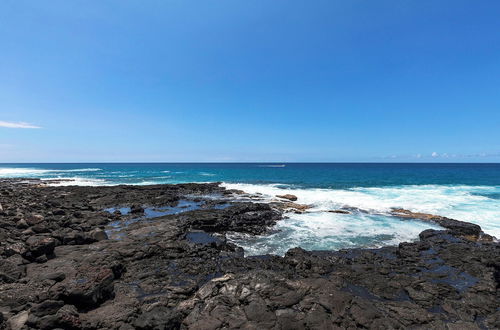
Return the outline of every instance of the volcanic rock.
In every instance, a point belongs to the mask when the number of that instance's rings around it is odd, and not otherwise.
[[[350,212],[346,210],[342,210],[338,209],[340,210],[331,210],[327,211],[330,213],[345,214],[350,214]]]
[[[93,241],[99,241],[108,239],[108,236],[105,231],[99,228],[98,228],[91,230],[88,234],[90,240]]]
[[[283,195],[276,195],[276,197],[289,200],[292,201],[297,201],[298,197],[294,195],[290,194],[285,194]]]
[[[44,221],[44,217],[42,215],[38,214],[30,214],[26,219],[27,224],[31,226],[32,226]]]
[[[29,227],[29,226],[25,219],[23,219],[19,220],[16,224],[16,227],[20,229],[25,229]]]
[[[130,211],[133,214],[139,213],[143,213],[144,212],[144,208],[140,205],[135,204],[131,206]]]
[[[42,255],[50,255],[53,253],[55,246],[55,242],[54,238],[50,237],[42,236],[38,236],[34,235],[29,237],[26,242],[28,246],[28,251],[24,254],[29,258],[35,258]]]
[[[431,221],[441,226],[444,230],[426,229],[413,241],[376,249],[348,249],[337,251],[309,251],[299,248],[290,249],[283,257],[275,255],[244,257],[242,249],[225,236],[235,232],[250,238],[254,235],[265,235],[275,230],[274,226],[289,210],[307,211],[306,207],[286,200],[263,203],[264,199],[244,201],[217,184],[197,184],[95,187],[51,187],[49,181],[2,179],[0,185],[4,213],[0,217],[0,328],[13,329],[303,329],[465,329],[469,328],[500,329],[500,313],[498,309],[500,281],[500,247],[498,242],[481,231],[479,226],[439,216],[414,213],[406,210],[394,210],[394,216]],[[115,215],[105,211],[134,205],[159,211],[156,218],[142,212]],[[198,206],[187,208],[179,207],[179,200],[187,200]],[[24,218],[31,229],[18,228],[17,223]]]

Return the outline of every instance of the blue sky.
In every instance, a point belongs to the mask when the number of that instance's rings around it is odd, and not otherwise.
[[[39,1],[5,0],[0,3],[0,162],[167,161],[435,161],[500,162],[500,1],[423,0],[407,1],[326,0],[304,1],[283,0],[153,1]]]

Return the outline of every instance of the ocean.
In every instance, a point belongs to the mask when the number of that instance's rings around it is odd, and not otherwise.
[[[384,163],[139,163],[119,164],[115,163],[73,163],[69,164],[0,164],[0,177],[23,177],[49,179],[61,178],[74,180],[60,184],[93,185],[105,185],[126,184],[141,185],[167,183],[202,182],[220,182],[228,188],[240,189],[250,193],[261,193],[270,201],[274,196],[288,193],[296,195],[299,203],[312,205],[310,212],[299,214],[289,213],[284,220],[278,222],[276,229],[270,234],[261,236],[229,235],[229,239],[244,248],[247,255],[256,255],[269,253],[281,255],[291,248],[299,246],[309,250],[320,250],[359,247],[378,247],[418,239],[418,234],[425,229],[439,227],[422,221],[402,219],[389,215],[390,208],[403,208],[416,212],[430,213],[479,224],[486,233],[500,237],[500,164],[406,164]],[[348,207],[355,209],[351,214],[336,214],[325,211],[338,209]]]

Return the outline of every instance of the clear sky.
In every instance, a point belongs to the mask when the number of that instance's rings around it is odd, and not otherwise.
[[[132,1],[2,0],[0,4],[0,162],[183,161],[439,161],[500,162],[500,0],[422,0],[369,1],[365,0],[302,0]]]

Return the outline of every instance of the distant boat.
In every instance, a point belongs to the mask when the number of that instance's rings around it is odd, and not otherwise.
[[[286,166],[285,164],[278,164],[274,165],[257,165],[260,167],[269,167],[278,168],[282,168]]]

